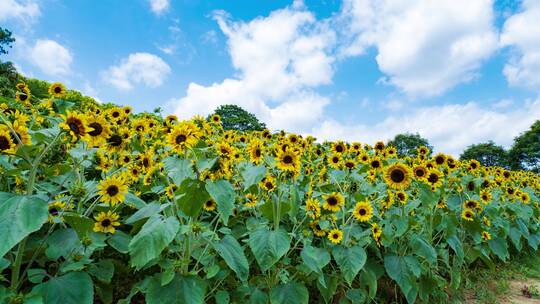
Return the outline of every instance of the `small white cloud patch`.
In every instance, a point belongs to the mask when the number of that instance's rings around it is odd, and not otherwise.
[[[102,78],[107,82],[111,84],[115,87],[122,90],[131,90],[135,84],[142,84],[152,88],[162,85],[168,75],[170,74],[171,70],[168,64],[159,57],[155,55],[147,53],[134,53],[125,58],[117,65],[109,67],[106,71],[102,72]]]
[[[72,53],[65,47],[53,40],[47,39],[39,39],[29,51],[29,59],[33,65],[37,66],[42,72],[48,75],[57,76],[67,75],[71,70],[71,64],[73,60]]]

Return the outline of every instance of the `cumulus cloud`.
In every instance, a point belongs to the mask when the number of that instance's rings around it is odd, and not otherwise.
[[[70,72],[73,59],[72,53],[65,47],[53,40],[47,39],[38,39],[35,43],[29,50],[29,59],[33,65],[37,66],[44,74],[55,76],[61,76],[66,75]]]
[[[540,13],[540,2],[536,0],[525,0],[523,3],[523,11],[512,16],[506,20],[501,36],[501,44],[504,46],[513,46],[515,53],[504,67],[504,73],[510,85],[527,87],[536,90],[540,89]]]
[[[234,67],[237,71],[236,77],[227,78],[220,82],[207,86],[194,83],[189,84],[185,97],[170,102],[179,117],[187,118],[197,114],[209,114],[218,106],[224,104],[236,104],[255,114],[264,121],[273,129],[286,128],[291,131],[309,130],[321,117],[324,107],[329,103],[328,99],[313,92],[314,87],[331,83],[334,59],[332,48],[335,43],[335,34],[326,23],[317,21],[312,13],[296,4],[294,6],[275,11],[266,17],[259,17],[247,22],[232,22],[225,12],[215,12],[215,19],[228,41],[228,50]]]
[[[393,138],[396,134],[408,132],[417,133],[426,138],[440,151],[458,156],[464,148],[471,144],[493,140],[497,143],[507,147],[511,145],[513,138],[530,127],[540,115],[540,98],[534,101],[529,101],[520,106],[506,112],[491,110],[473,102],[440,106],[422,107],[400,115],[391,115],[379,123],[372,126],[359,124],[355,125],[345,125],[333,120],[325,121],[311,132],[321,140],[345,139],[351,141],[361,141],[369,143],[373,143],[378,140],[387,140]]]
[[[159,15],[165,12],[169,9],[170,4],[170,0],[149,0],[150,7],[153,13]]]
[[[147,53],[134,53],[123,59],[119,64],[109,67],[106,71],[102,72],[102,76],[105,81],[111,84],[115,87],[122,90],[131,90],[135,84],[142,84],[152,88],[162,85],[171,70],[168,64],[159,57],[155,55]]]
[[[493,24],[493,15],[492,0],[441,0],[437,1],[425,0],[344,0],[342,12],[338,22],[343,29],[343,39],[350,41],[344,44],[340,53],[342,57],[362,55],[368,47],[375,47],[377,51],[376,60],[380,69],[388,78],[385,82],[394,85],[407,94],[413,96],[431,96],[440,94],[457,85],[475,78],[478,69],[483,60],[487,59],[497,48],[497,32]]]
[[[0,21],[5,21],[9,19],[17,19],[24,22],[30,22],[36,19],[40,14],[40,9],[38,4],[34,1],[27,1],[5,0],[0,0]]]

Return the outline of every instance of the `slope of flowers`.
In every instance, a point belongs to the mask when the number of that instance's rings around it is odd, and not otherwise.
[[[134,115],[129,107],[66,101],[66,89],[60,84],[51,85],[49,99],[37,100],[23,83],[14,99],[0,98],[0,258],[0,302],[16,303],[117,303],[214,303],[359,303],[379,300],[398,289],[391,297],[401,302],[447,302],[460,286],[462,270],[474,263],[492,264],[523,252],[536,252],[540,243],[540,177],[529,172],[515,172],[493,167],[482,167],[477,161],[461,162],[445,154],[432,155],[426,147],[418,148],[417,157],[398,158],[395,149],[379,142],[372,146],[360,143],[331,142],[317,143],[314,138],[285,133],[223,131],[219,116],[179,121],[173,116],[163,118],[147,113]]]

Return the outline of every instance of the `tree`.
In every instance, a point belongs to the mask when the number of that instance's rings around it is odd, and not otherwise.
[[[418,133],[415,134],[407,133],[404,134],[400,134],[396,135],[393,139],[388,142],[388,146],[394,146],[397,150],[398,156],[409,156],[413,157],[417,155],[416,149],[421,146],[427,146],[431,152],[434,148],[429,144],[428,140],[420,136]]]
[[[7,49],[12,47],[12,43],[16,40],[12,37],[12,32],[8,30],[1,27],[0,28],[0,55],[8,53]]]
[[[531,128],[514,139],[514,143],[509,152],[509,159],[510,167],[514,170],[525,169],[540,173],[540,120],[537,120],[531,127]]]
[[[258,120],[256,116],[246,111],[240,107],[235,105],[223,105],[215,110],[214,114],[218,114],[221,118],[222,125],[225,130],[252,131],[260,131],[266,128],[266,125]]]
[[[493,141],[489,141],[485,143],[474,144],[467,147],[460,156],[460,160],[469,160],[474,159],[478,161],[485,166],[497,166],[507,168],[509,167],[508,162],[508,154],[502,146],[497,146]]]

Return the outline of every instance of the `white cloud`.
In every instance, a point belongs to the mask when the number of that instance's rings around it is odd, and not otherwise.
[[[29,60],[43,72],[48,75],[57,76],[67,75],[71,69],[71,64],[73,60],[73,55],[68,49],[57,42],[49,39],[39,39],[28,51]]]
[[[397,134],[406,132],[417,133],[429,140],[436,150],[458,156],[464,148],[471,144],[492,140],[507,147],[511,145],[513,138],[529,128],[532,123],[540,116],[540,98],[535,101],[530,101],[519,107],[507,112],[501,112],[487,109],[476,103],[456,104],[418,108],[410,112],[399,115],[391,115],[379,123],[371,126],[363,125],[345,125],[333,120],[327,120],[311,132],[320,140],[328,140],[343,139],[351,141],[361,141],[369,143],[373,143],[378,140],[389,140]]]
[[[17,19],[27,23],[35,20],[40,14],[40,9],[38,4],[34,1],[27,1],[5,0],[0,0],[0,21],[5,21],[9,19]]]
[[[123,59],[118,65],[109,67],[106,71],[102,72],[103,79],[117,88],[123,90],[129,90],[133,88],[134,84],[143,84],[149,87],[154,88],[162,85],[165,79],[171,71],[170,67],[159,57],[155,55],[147,53],[134,53]]]
[[[188,118],[196,114],[209,114],[218,106],[224,104],[236,104],[255,114],[273,129],[286,129],[290,131],[310,130],[322,116],[324,107],[329,103],[328,99],[313,92],[312,89],[320,85],[331,83],[334,58],[331,50],[334,44],[335,34],[324,22],[318,22],[312,13],[305,10],[296,1],[294,6],[272,12],[269,16],[256,18],[248,22],[231,22],[225,12],[215,12],[215,18],[228,40],[228,48],[234,68],[238,71],[236,76],[208,86],[190,83],[185,96],[170,103],[179,117]]]
[[[504,46],[515,46],[515,53],[504,68],[504,73],[510,85],[528,87],[534,89],[540,89],[540,1],[536,0],[525,0],[523,3],[523,11],[512,16],[506,20],[501,37],[501,44]]]
[[[360,55],[369,47],[374,46],[378,53],[376,57],[380,70],[388,76],[387,82],[396,86],[409,95],[414,96],[430,96],[440,94],[460,83],[470,81],[477,76],[476,72],[483,60],[489,57],[497,48],[497,34],[493,22],[492,0],[440,0],[436,1],[428,0],[344,0],[340,23],[345,37],[353,41],[344,45],[341,53],[343,57]]]
[[[165,12],[169,9],[170,4],[170,0],[149,0],[150,5],[151,9],[155,14],[159,15]]]

